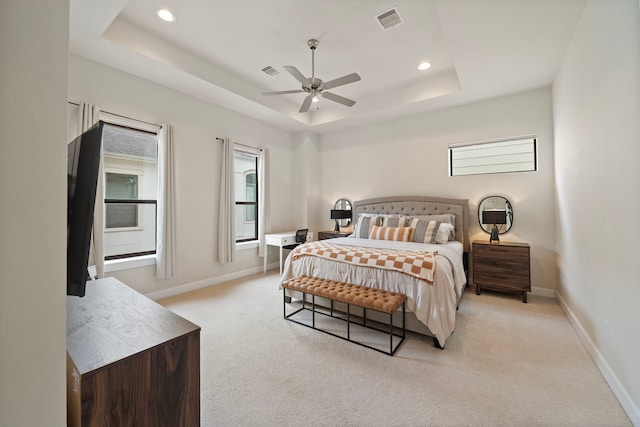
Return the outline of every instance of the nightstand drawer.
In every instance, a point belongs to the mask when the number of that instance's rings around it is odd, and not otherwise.
[[[529,259],[528,253],[520,259],[511,259],[507,257],[500,259],[498,258],[482,256],[474,257],[474,266],[478,266],[478,271],[495,275],[504,274],[508,274],[515,277],[529,277]]]
[[[516,257],[522,259],[528,259],[529,253],[529,246],[510,246],[495,244],[479,244],[474,242],[473,250],[474,256],[485,256],[493,258],[498,258],[502,257],[507,258],[512,258]]]

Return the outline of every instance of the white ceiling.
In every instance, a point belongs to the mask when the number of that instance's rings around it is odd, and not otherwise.
[[[586,0],[219,0],[71,0],[70,52],[108,65],[292,131],[306,130],[320,133],[394,117],[457,105],[545,86],[551,84],[578,22]],[[282,66],[293,65],[307,77],[311,77],[311,54],[306,41],[312,37],[320,40],[315,55],[315,76],[327,81],[355,72],[361,76],[361,81],[331,89],[332,93],[355,100],[351,108],[323,99],[307,113],[298,112],[306,93],[264,96],[259,92],[300,89],[300,85]],[[399,10],[404,23],[389,30],[383,30],[375,17],[393,7]],[[178,18],[172,23],[161,21],[155,13],[161,6],[170,9]],[[281,73],[273,78],[260,70],[268,65]],[[416,68],[421,61],[429,61],[432,67],[424,72]]]

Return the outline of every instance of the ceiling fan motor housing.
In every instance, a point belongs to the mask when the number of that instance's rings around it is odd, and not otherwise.
[[[322,80],[318,78],[308,78],[306,84],[302,85],[302,88],[305,92],[310,93],[318,93],[324,90],[324,85]]]

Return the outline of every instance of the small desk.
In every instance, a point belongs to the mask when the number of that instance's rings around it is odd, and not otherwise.
[[[289,245],[295,243],[296,232],[294,230],[289,232],[270,234],[265,234],[265,251],[263,272],[266,273],[267,262],[268,254],[268,246],[279,246],[279,255],[280,275],[282,275],[283,251],[283,246]]]

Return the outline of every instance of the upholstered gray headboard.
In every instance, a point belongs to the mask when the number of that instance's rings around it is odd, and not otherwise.
[[[390,196],[354,201],[354,214],[353,218],[357,220],[358,214],[363,213],[392,214],[412,215],[445,214],[450,213],[455,214],[456,218],[455,231],[455,239],[463,243],[465,252],[469,252],[470,248],[469,233],[469,208],[468,199],[459,199],[424,196]]]

